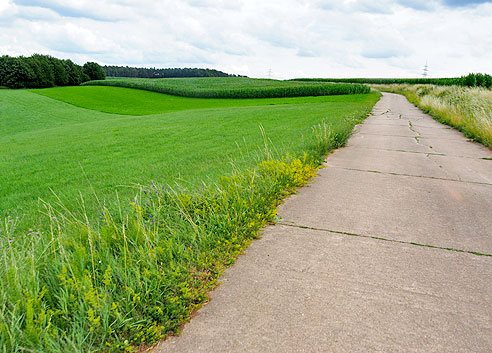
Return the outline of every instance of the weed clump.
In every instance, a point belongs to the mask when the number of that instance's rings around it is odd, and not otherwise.
[[[223,178],[214,186],[205,186],[198,191],[177,190],[164,187],[148,187],[142,199],[136,199],[115,214],[106,209],[101,213],[101,226],[90,224],[87,220],[57,213],[48,205],[46,213],[50,220],[49,230],[36,236],[23,236],[12,231],[14,222],[8,222],[0,249],[3,267],[0,271],[2,307],[0,311],[0,346],[6,351],[15,351],[21,348],[46,352],[74,352],[98,350],[112,351],[133,350],[132,346],[155,343],[170,332],[176,332],[189,315],[207,299],[206,292],[215,285],[218,276],[250,242],[264,225],[274,220],[277,206],[282,198],[304,184],[315,175],[317,165],[306,157],[262,162],[255,170]]]

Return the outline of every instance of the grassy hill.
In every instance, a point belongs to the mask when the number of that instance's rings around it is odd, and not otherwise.
[[[115,114],[142,115],[148,115],[195,109],[232,108],[236,107],[259,106],[290,104],[319,103],[334,101],[326,96],[270,98],[255,99],[241,98],[214,99],[202,98],[192,98],[172,95],[137,89],[107,86],[74,86],[72,87],[65,87],[31,90],[31,92],[39,94],[84,108]],[[188,79],[181,79],[184,83],[189,84]]]
[[[147,185],[153,180],[172,184],[179,181],[186,185],[198,185],[203,181],[209,182],[216,181],[219,175],[230,174],[233,164],[241,168],[251,167],[264,158],[262,127],[274,150],[281,156],[288,152],[299,154],[308,148],[312,126],[324,120],[336,129],[345,126],[340,118],[365,108],[375,100],[374,95],[334,96],[285,98],[254,100],[219,100],[184,98],[137,90],[111,87],[65,87],[26,91],[0,90],[0,142],[3,147],[0,153],[2,186],[0,190],[0,217],[22,217],[26,223],[34,222],[38,199],[54,201],[53,192],[70,204],[76,200],[80,191],[88,200],[86,206],[92,214],[98,206],[90,190],[92,186],[100,198],[111,205],[117,187],[122,197],[130,198],[136,191],[125,187],[137,184]],[[108,111],[115,114],[104,113],[100,110]]]

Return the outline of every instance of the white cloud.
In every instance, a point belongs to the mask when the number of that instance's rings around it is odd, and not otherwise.
[[[424,64],[428,60],[431,76],[453,76],[475,71],[490,72],[492,38],[490,26],[492,22],[492,6],[491,2],[451,0],[432,1],[414,0],[384,0],[377,2],[366,0],[285,0],[281,2],[270,0],[184,0],[180,1],[124,0],[104,0],[96,3],[86,0],[14,0],[0,0],[0,54],[27,55],[35,52],[49,54],[83,63],[88,60],[107,64],[162,67],[179,66],[207,67],[254,77],[266,77],[270,69],[275,78],[306,77],[409,77],[419,75]]]

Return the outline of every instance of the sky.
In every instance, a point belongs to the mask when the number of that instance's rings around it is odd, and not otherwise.
[[[47,54],[82,64],[92,60],[103,65],[124,65],[142,67],[199,67],[216,69],[235,74],[282,79],[301,77],[421,77],[424,65],[428,63],[429,77],[452,77],[474,72],[492,73],[492,1],[436,0],[158,0],[0,0],[0,55],[27,56],[34,53]]]

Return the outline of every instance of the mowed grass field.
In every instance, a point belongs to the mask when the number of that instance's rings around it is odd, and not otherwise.
[[[35,226],[38,199],[53,202],[55,192],[69,207],[76,207],[80,194],[84,196],[89,213],[94,213],[98,205],[91,190],[94,189],[99,199],[109,206],[116,200],[116,189],[125,200],[131,198],[136,191],[127,187],[136,184],[148,185],[152,182],[198,186],[203,182],[215,182],[220,175],[229,175],[234,168],[248,168],[265,158],[264,138],[269,139],[270,149],[281,155],[288,153],[299,154],[309,148],[313,125],[325,121],[335,129],[343,129],[345,124],[341,117],[356,113],[374,103],[375,95],[355,95],[260,99],[198,99],[179,97],[139,90],[110,87],[64,87],[29,91],[21,90],[0,90],[0,97],[0,182],[0,217],[21,218],[26,225]]]
[[[74,86],[72,87],[65,87],[31,90],[31,92],[39,94],[84,108],[115,114],[136,115],[148,115],[165,113],[185,110],[200,109],[225,108],[289,104],[318,103],[327,102],[327,96],[294,97],[272,98],[229,98],[225,99],[195,98],[178,96],[137,89],[130,89],[122,87],[104,86]]]
[[[379,98],[378,94],[238,100],[185,98],[125,88],[87,86],[32,90],[0,90],[0,352],[138,352],[140,345],[149,345],[178,330],[194,310],[207,300],[207,292],[214,287],[219,276],[268,222],[274,222],[279,201],[314,176],[321,160],[327,152],[342,145],[356,124],[364,119]],[[42,208],[39,199],[49,202],[53,207]]]

